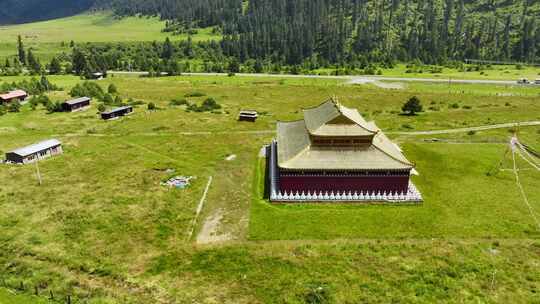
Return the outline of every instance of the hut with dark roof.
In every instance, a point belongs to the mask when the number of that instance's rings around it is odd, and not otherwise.
[[[251,110],[244,110],[240,111],[238,119],[239,121],[254,122],[257,120],[258,116],[258,115],[257,111]]]
[[[61,105],[64,112],[71,112],[80,111],[84,109],[89,107],[91,99],[88,97],[82,97],[63,102]]]
[[[270,148],[270,167],[271,201],[422,201],[421,195],[410,181],[410,175],[415,165],[404,156],[399,147],[390,141],[374,122],[367,122],[357,110],[342,106],[335,98],[313,108],[304,110],[304,120],[289,122],[277,122],[277,140],[273,142]]]
[[[133,112],[133,107],[131,106],[122,106],[124,107],[119,107],[112,110],[106,112],[102,112],[101,115],[102,119],[107,120],[109,120],[121,117],[129,114]]]
[[[13,163],[24,164],[35,162],[35,161],[53,156],[58,155],[63,153],[62,145],[61,142],[55,139],[51,139],[49,140],[43,141],[32,145],[14,150],[10,152],[6,153],[6,161]]]

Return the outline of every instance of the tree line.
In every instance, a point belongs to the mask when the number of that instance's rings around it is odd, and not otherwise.
[[[221,45],[224,54],[234,57],[243,62],[250,59],[269,60],[289,65],[306,64],[314,65],[341,64],[362,64],[363,60],[381,62],[394,60],[403,61],[419,60],[429,64],[442,64],[450,60],[477,59],[531,62],[538,62],[540,57],[540,6],[538,1],[528,0],[333,0],[163,0],[154,1],[133,0],[102,0],[102,5],[112,8],[120,15],[132,15],[136,14],[157,15],[187,27],[219,26],[224,34]]]

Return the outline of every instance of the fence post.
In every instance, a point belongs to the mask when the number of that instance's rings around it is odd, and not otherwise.
[[[71,304],[71,299],[70,295],[67,295],[67,304]]]
[[[50,298],[49,296],[50,300],[54,300],[54,295],[52,290],[50,290]]]
[[[39,294],[38,286],[36,284],[34,287],[35,291],[35,295],[38,296]]]

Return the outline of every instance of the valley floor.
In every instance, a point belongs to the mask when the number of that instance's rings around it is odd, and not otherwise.
[[[115,76],[97,83],[105,88],[114,82],[121,97],[156,103],[158,110],[149,112],[144,104],[135,108],[134,115],[106,123],[97,119],[97,101],[85,112],[47,114],[45,109],[24,106],[21,112],[0,116],[0,153],[53,136],[63,141],[65,154],[38,163],[44,183],[38,186],[35,166],[0,165],[0,303],[15,303],[13,292],[27,296],[36,292],[45,300],[52,290],[56,301],[64,301],[68,295],[74,303],[326,303],[393,302],[408,303],[459,302],[530,303],[540,301],[540,228],[534,218],[540,214],[539,172],[518,159],[519,177],[530,206],[524,202],[513,173],[513,159],[505,155],[510,135],[518,129],[520,140],[540,150],[540,129],[539,125],[438,134],[423,134],[418,131],[458,129],[523,121],[540,121],[540,88],[471,84],[458,84],[450,91],[446,84],[411,84],[401,89],[384,89],[371,84],[353,85],[338,79],[193,76],[150,78]],[[272,140],[275,121],[301,119],[301,108],[317,105],[336,94],[345,105],[359,109],[366,118],[374,120],[403,148],[407,157],[417,163],[420,175],[413,178],[426,199],[422,205],[272,205],[263,199],[264,162],[259,156],[261,147]],[[185,106],[170,106],[170,100],[184,98],[199,105],[206,97],[213,97],[223,108],[213,113],[187,112]],[[402,103],[415,94],[422,102],[426,111],[415,117],[399,115]],[[61,76],[49,78],[65,90],[49,94],[53,100],[64,100],[70,88],[82,80],[75,77]],[[159,184],[173,175],[194,176],[193,184],[185,190],[169,189]],[[236,117],[240,109],[255,109],[262,115],[254,124],[237,122]],[[23,77],[5,77],[3,81],[16,81]]]

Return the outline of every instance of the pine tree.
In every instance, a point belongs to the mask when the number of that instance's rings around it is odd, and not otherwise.
[[[41,65],[38,59],[34,56],[32,51],[30,50],[28,50],[27,57],[28,63],[28,67],[31,73],[34,74],[39,74],[41,71]]]
[[[86,58],[86,57],[79,49],[75,49],[73,50],[72,61],[72,68],[77,75],[82,75],[87,69],[88,71],[88,64]]]
[[[172,44],[170,41],[171,40],[167,37],[164,43],[163,47],[163,51],[160,58],[168,60],[172,58],[174,51]]]
[[[56,75],[56,74],[60,74],[62,70],[60,62],[57,57],[53,57],[53,58],[50,63],[48,69],[49,67],[49,74]]]
[[[20,63],[24,65],[26,65],[27,61],[26,57],[26,53],[24,47],[21,36],[19,34],[18,39],[18,58]]]

